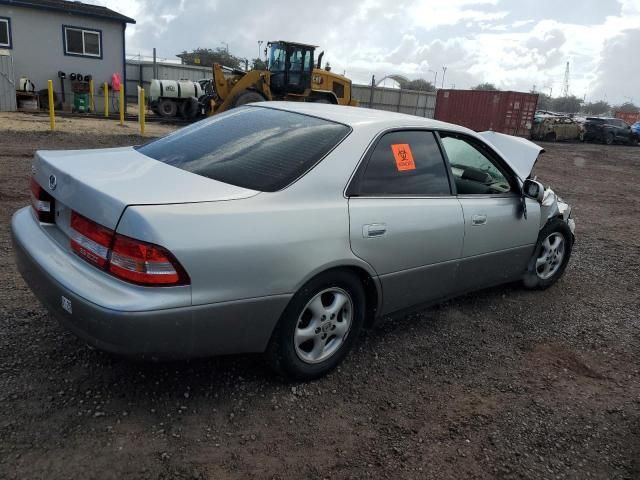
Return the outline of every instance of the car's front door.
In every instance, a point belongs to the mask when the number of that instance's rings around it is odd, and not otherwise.
[[[621,141],[627,142],[630,138],[631,132],[631,127],[627,123],[622,120],[617,120],[616,123],[618,127],[617,129],[618,135],[618,139]]]
[[[450,294],[455,290],[456,266],[463,247],[464,223],[460,203],[452,193],[446,166],[435,135],[431,131],[417,130],[387,132],[381,137],[364,159],[347,192],[349,199],[350,233],[351,247],[355,254],[370,264],[376,271],[381,281],[383,294],[383,314],[431,301]]]
[[[485,144],[479,140],[457,133],[440,132],[440,136],[451,170],[459,200],[462,206],[464,218],[464,244],[456,284],[461,292],[516,279],[524,273],[536,241],[540,222],[540,205],[531,199],[526,200],[526,218],[519,185],[515,176],[498,156]]]

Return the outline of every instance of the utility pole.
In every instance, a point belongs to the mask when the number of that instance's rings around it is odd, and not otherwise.
[[[438,71],[434,70],[427,70],[431,73],[434,73],[434,80],[433,85],[436,90],[437,88],[437,81]]]
[[[447,67],[445,66],[442,67],[443,71],[443,74],[442,79],[441,88],[444,88],[445,74],[446,76]]]
[[[261,46],[263,42],[262,40],[259,40],[257,41],[258,45],[258,57],[256,58],[260,59],[261,57]]]
[[[228,55],[229,51],[229,46],[227,42],[219,42],[223,45],[225,45],[226,52]]]
[[[568,97],[569,93],[569,88],[570,68],[570,63],[568,62],[567,61],[566,66],[564,78],[562,96],[564,97]]]

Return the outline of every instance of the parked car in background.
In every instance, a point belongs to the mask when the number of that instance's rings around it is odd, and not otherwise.
[[[583,129],[581,125],[569,117],[557,115],[542,114],[534,117],[531,133],[531,138],[535,140],[555,141],[560,140],[582,140],[583,136]]]
[[[562,276],[572,252],[574,224],[570,206],[530,175],[543,148],[527,140],[494,132],[477,133],[461,126],[391,112],[312,103],[269,102],[240,107],[201,121],[143,146],[92,150],[36,152],[32,165],[31,204],[14,214],[11,227],[19,271],[48,310],[79,337],[102,349],[122,354],[151,357],[187,357],[262,351],[272,368],[290,378],[311,379],[327,373],[344,359],[362,328],[390,314],[493,285],[520,280],[529,288],[547,288]]]
[[[625,143],[634,145],[638,143],[640,136],[632,130],[631,126],[622,120],[615,118],[591,117],[587,117],[585,124],[584,141],[590,141],[601,142],[610,145],[614,143]]]
[[[635,134],[638,139],[640,139],[640,121],[636,122],[631,126],[631,128],[632,132]]]

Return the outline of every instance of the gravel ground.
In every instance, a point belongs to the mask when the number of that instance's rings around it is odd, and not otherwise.
[[[187,362],[154,364],[136,363],[91,350],[49,318],[19,276],[13,264],[8,225],[12,212],[28,202],[29,159],[35,149],[115,146],[141,142],[136,136],[57,133],[0,133],[0,262],[0,365],[0,478],[152,478],[311,479],[336,478],[488,478],[521,479],[563,478],[640,479],[640,300],[639,148],[573,144],[549,144],[536,173],[575,207],[578,241],[564,279],[547,291],[533,292],[511,285],[475,293],[406,317],[391,320],[364,334],[342,367],[324,379],[308,384],[285,384],[273,377],[258,356],[225,357]]]
[[[120,126],[119,121],[114,119],[110,120],[87,117],[66,117],[57,115],[56,120],[56,133],[69,133],[89,135],[113,135],[117,136],[126,135],[136,135],[139,131],[139,124],[135,121],[126,121],[124,125]],[[48,115],[41,113],[35,114],[23,112],[0,112],[0,131],[3,135],[30,132],[50,133],[50,123]],[[147,122],[145,126],[145,135],[150,137],[166,135],[177,128],[169,123]],[[70,144],[67,148],[86,148],[87,144],[75,143],[75,147]],[[7,144],[14,144],[10,139]],[[5,142],[3,137],[3,147]],[[46,144],[41,144],[48,148]]]

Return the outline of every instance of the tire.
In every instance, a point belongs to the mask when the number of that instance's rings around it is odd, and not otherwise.
[[[199,111],[199,105],[198,100],[194,97],[185,99],[179,106],[180,114],[184,119],[188,120],[192,120],[198,115]]]
[[[544,140],[550,142],[555,142],[557,138],[556,134],[555,132],[551,132],[546,134]]]
[[[634,135],[633,135],[629,137],[629,145],[633,146],[637,146],[639,141],[638,142],[638,137],[637,137]]]
[[[545,289],[551,286],[563,275],[571,255],[573,244],[573,236],[569,227],[562,219],[556,218],[549,221],[545,227],[540,231],[534,252],[528,266],[527,271],[523,278],[523,282],[526,288],[535,289]]]
[[[265,98],[259,93],[255,91],[249,90],[245,90],[236,97],[233,102],[233,108],[250,103],[256,102],[260,102],[265,101]]]
[[[604,141],[606,145],[612,145],[614,142],[614,137],[613,133],[610,132],[606,134],[605,137]]]
[[[321,377],[331,371],[341,363],[351,349],[358,336],[364,322],[366,303],[365,291],[358,277],[351,272],[338,270],[319,275],[311,280],[296,293],[283,313],[275,329],[265,354],[267,362],[277,374],[289,380],[306,381]]]
[[[329,99],[320,97],[321,98],[314,99],[313,98],[312,103],[329,104],[334,104]]]
[[[159,101],[157,108],[158,113],[161,117],[168,118],[175,117],[178,111],[178,106],[174,100],[168,99],[163,99]]]

